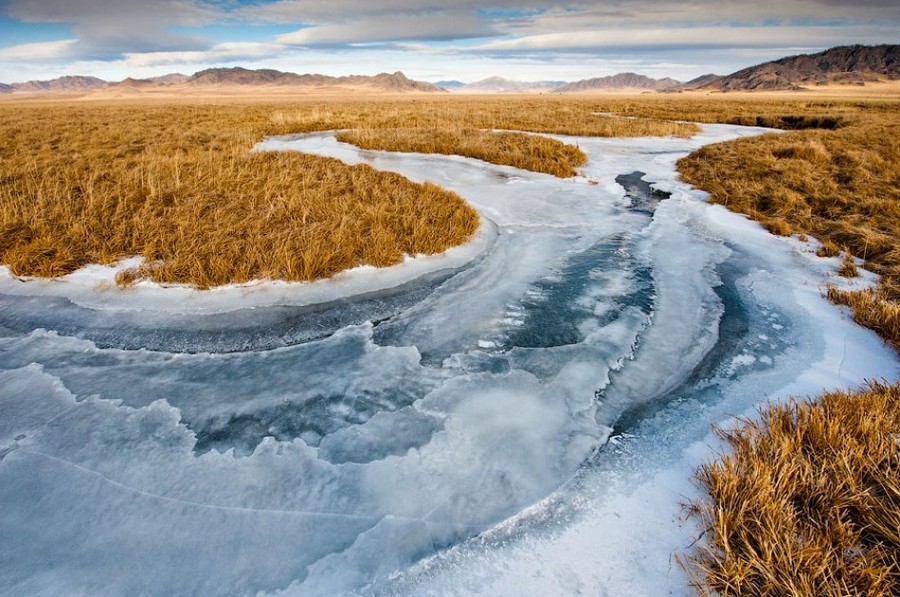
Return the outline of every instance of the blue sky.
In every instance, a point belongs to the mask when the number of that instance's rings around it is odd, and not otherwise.
[[[0,81],[8,83],[73,74],[93,75],[110,80],[180,72],[188,74],[213,66],[241,66],[339,75],[402,71],[412,78],[431,81],[456,79],[468,82],[496,75],[523,80],[574,80],[631,71],[655,77],[670,76],[684,80],[710,72],[723,74],[770,59],[847,44],[900,43],[900,2],[893,0],[767,0],[638,0],[547,2],[536,0],[383,0],[374,3],[351,0],[0,0]]]

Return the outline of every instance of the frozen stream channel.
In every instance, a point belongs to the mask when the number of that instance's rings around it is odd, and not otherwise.
[[[710,425],[750,411],[758,402],[900,376],[897,359],[874,335],[854,325],[819,295],[836,262],[815,258],[813,245],[772,237],[677,181],[673,162],[696,147],[760,130],[710,125],[694,139],[573,139],[591,158],[579,179],[562,180],[456,157],[362,151],[336,142],[331,134],[267,140],[259,150],[303,150],[435,182],[460,194],[481,211],[483,225],[473,243],[443,256],[415,259],[386,272],[362,269],[316,285],[271,284],[200,292],[143,285],[125,292],[97,283],[112,273],[96,267],[59,281],[20,281],[3,272],[0,290],[0,595],[333,595],[337,594],[682,595],[691,591],[671,554],[695,540],[694,523],[681,521],[680,502],[694,494],[690,470],[711,453]],[[672,196],[659,202],[641,187],[640,178]]]

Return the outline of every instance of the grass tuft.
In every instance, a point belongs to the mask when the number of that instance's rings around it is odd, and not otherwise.
[[[842,290],[830,285],[826,292],[827,298],[836,304],[843,305],[849,307],[856,322],[876,332],[896,349],[900,351],[900,302],[896,301],[895,294],[883,287],[879,288],[854,291]]]
[[[563,178],[574,176],[578,167],[586,163],[588,157],[578,148],[550,138],[538,135],[513,132],[497,132],[466,128],[430,128],[426,129],[356,129],[339,133],[336,139],[365,149],[455,155],[475,158],[488,162],[552,175]]]
[[[897,595],[900,588],[900,387],[875,384],[862,393],[829,393],[814,401],[794,401],[761,409],[758,420],[748,420],[732,431],[718,431],[731,450],[714,462],[701,466],[696,476],[709,495],[709,500],[690,505],[692,513],[700,519],[707,540],[683,560],[701,595],[808,595],[812,596]]]

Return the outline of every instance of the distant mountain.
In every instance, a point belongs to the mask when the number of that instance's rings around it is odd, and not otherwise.
[[[445,81],[439,81],[433,84],[444,89],[450,91],[457,89],[466,85],[465,83],[460,81],[454,80],[449,80]]]
[[[861,84],[885,79],[890,80],[900,80],[900,45],[869,46],[855,45],[837,47],[815,54],[792,56],[746,68],[695,89],[721,91],[786,90],[802,90],[804,85],[844,84]]]
[[[113,87],[131,89],[136,89],[157,88],[161,86],[169,86],[182,84],[188,81],[190,77],[186,75],[175,73],[165,75],[143,79],[137,79],[129,77],[117,83],[111,84]]]
[[[199,71],[189,77],[186,83],[190,85],[220,85],[224,84],[241,85],[272,85],[301,84],[308,80],[303,76],[271,69],[261,69],[253,70],[239,67],[231,68],[212,68]]]
[[[159,91],[166,93],[188,92],[206,87],[224,88],[238,86],[296,87],[299,92],[305,89],[328,89],[333,88],[337,91],[351,89],[388,93],[416,91],[441,93],[446,91],[431,84],[408,79],[402,72],[384,73],[372,76],[355,75],[339,77],[333,77],[317,74],[299,74],[269,69],[252,70],[240,67],[206,69],[189,76],[176,73],[146,79],[128,78],[116,83],[111,83],[95,77],[68,76],[46,81],[32,81],[7,85],[0,84],[0,93],[16,92],[29,94],[62,91],[75,91],[92,92],[104,89],[103,94],[118,98],[123,94]]]
[[[200,71],[188,78],[185,84],[191,86],[223,85],[321,87],[360,86],[376,90],[390,92],[420,91],[429,92],[442,92],[443,90],[432,84],[410,80],[400,71],[391,74],[383,73],[372,76],[355,75],[334,77],[318,74],[299,74],[269,69],[252,70],[239,67],[232,68],[214,68]]]
[[[445,92],[445,90],[426,82],[415,81],[407,78],[402,72],[398,71],[392,74],[384,73],[369,77],[361,76],[338,77],[337,80],[341,82],[353,84],[367,85],[385,91],[395,91],[402,92],[409,91],[432,92]]]
[[[111,85],[118,88],[126,88],[137,89],[141,88],[154,87],[158,85],[158,83],[149,79],[136,79],[129,77],[119,82]]]
[[[185,83],[190,77],[180,73],[169,73],[171,74],[148,78],[147,80],[165,85],[169,85]]]
[[[681,84],[677,81],[670,78],[656,79],[629,72],[604,77],[588,79],[575,82],[559,87],[555,91],[559,93],[579,93],[603,91],[624,90],[661,91]]]
[[[696,78],[671,88],[662,91],[690,91],[708,87],[717,83],[723,78],[722,76],[710,73]]]
[[[495,76],[472,83],[464,85],[453,90],[454,92],[463,93],[538,93],[551,91],[566,83],[550,81],[530,82],[517,81]]]
[[[24,92],[63,91],[81,91],[97,89],[108,87],[110,83],[99,78],[86,76],[64,76],[53,80],[35,81],[30,81],[23,83],[16,83],[12,85],[13,91]]]

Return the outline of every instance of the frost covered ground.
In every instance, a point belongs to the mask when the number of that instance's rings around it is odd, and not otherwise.
[[[690,589],[672,554],[694,542],[698,530],[682,517],[680,503],[696,494],[690,471],[718,447],[708,429],[764,401],[900,376],[900,364],[891,351],[819,296],[837,263],[815,257],[813,245],[771,236],[676,181],[674,161],[695,147],[759,130],[710,125],[695,139],[569,139],[591,156],[582,178],[562,180],[456,157],[368,152],[338,143],[328,134],[265,141],[259,150],[301,150],[373,165],[455,190],[479,209],[484,221],[475,242],[442,256],[413,259],[390,271],[359,270],[317,284],[264,284],[202,292],[145,285],[124,292],[109,286],[112,270],[95,267],[55,282],[0,280],[0,594],[331,595],[335,594],[684,595]],[[658,204],[630,199],[615,178],[638,171],[672,196]]]

